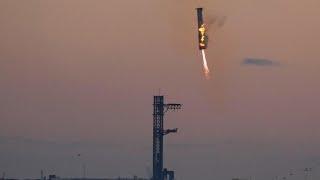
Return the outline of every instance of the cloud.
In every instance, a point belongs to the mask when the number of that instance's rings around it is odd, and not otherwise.
[[[263,66],[279,66],[280,64],[280,63],[273,60],[260,58],[247,58],[243,60],[242,64],[244,65],[248,65]]]

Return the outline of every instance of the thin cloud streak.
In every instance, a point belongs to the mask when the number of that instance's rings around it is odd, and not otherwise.
[[[280,66],[280,63],[276,61],[268,59],[258,58],[247,58],[243,60],[242,65],[248,65],[263,66]]]

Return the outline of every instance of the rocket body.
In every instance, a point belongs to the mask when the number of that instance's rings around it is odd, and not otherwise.
[[[207,36],[206,29],[203,18],[203,8],[198,8],[196,9],[197,11],[198,27],[198,35],[199,45],[199,49],[202,50],[207,48],[208,37]]]
[[[200,28],[203,23],[203,8],[196,8],[197,12],[198,24],[198,28]]]

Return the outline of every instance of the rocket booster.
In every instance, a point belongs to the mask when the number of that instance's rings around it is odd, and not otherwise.
[[[197,12],[198,24],[199,29],[203,23],[203,8],[196,8]]]
[[[207,48],[208,37],[207,36],[206,29],[203,19],[203,8],[196,8],[197,12],[198,26],[198,33],[199,45],[199,49],[202,50]]]

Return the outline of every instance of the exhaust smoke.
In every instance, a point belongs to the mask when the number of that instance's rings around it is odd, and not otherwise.
[[[200,51],[202,52],[203,64],[204,74],[206,78],[206,79],[210,79],[210,71],[208,67],[206,57],[205,50],[203,49]]]

